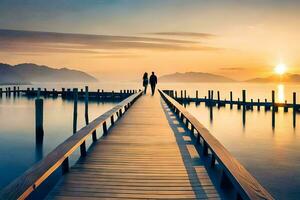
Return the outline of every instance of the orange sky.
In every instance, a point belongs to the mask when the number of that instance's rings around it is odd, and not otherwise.
[[[208,72],[225,75],[235,79],[242,80],[259,76],[266,76],[272,74],[274,66],[281,62],[288,66],[288,72],[299,73],[300,38],[299,33],[300,17],[297,10],[298,2],[291,0],[283,2],[275,0],[267,0],[263,2],[255,0],[241,3],[220,0],[215,2],[206,3],[189,0],[184,4],[179,0],[161,2],[141,0],[124,3],[124,1],[91,1],[91,5],[85,5],[81,2],[70,5],[63,3],[60,9],[56,7],[55,3],[33,4],[22,5],[22,0],[17,5],[4,0],[0,5],[1,18],[0,23],[0,62],[14,64],[29,62],[56,67],[66,67],[85,71],[95,76],[101,80],[114,79],[128,80],[137,79],[145,71],[155,71],[160,75],[175,72],[195,71]],[[10,13],[19,12],[21,17],[12,17]]]

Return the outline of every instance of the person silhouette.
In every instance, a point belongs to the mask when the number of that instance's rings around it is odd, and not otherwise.
[[[154,73],[153,71],[152,74],[150,77],[150,82],[152,94],[153,96],[155,92],[155,88],[157,83],[157,78],[155,74]]]
[[[145,95],[147,91],[148,81],[148,74],[146,71],[143,76],[143,83],[144,89],[144,93]]]

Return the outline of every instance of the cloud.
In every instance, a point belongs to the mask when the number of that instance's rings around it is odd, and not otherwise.
[[[157,32],[153,33],[149,33],[153,35],[171,36],[178,36],[185,37],[202,38],[208,38],[215,37],[218,35],[208,33],[192,32]]]
[[[219,70],[226,71],[242,71],[247,69],[243,67],[222,67],[218,69],[221,69]]]
[[[149,50],[172,51],[211,51],[220,50],[220,48],[200,45],[198,42],[190,40],[167,39],[161,38],[142,37],[132,36],[95,35],[85,34],[64,33],[31,31],[15,30],[10,30],[0,29],[0,52],[4,52],[27,53],[72,53],[95,54],[101,55],[103,52],[110,51],[112,53],[115,51],[140,50]]]

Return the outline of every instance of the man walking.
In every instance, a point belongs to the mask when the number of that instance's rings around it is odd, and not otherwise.
[[[155,92],[155,88],[157,83],[157,78],[155,74],[154,73],[153,71],[152,74],[150,77],[150,82],[152,93],[153,96]]]

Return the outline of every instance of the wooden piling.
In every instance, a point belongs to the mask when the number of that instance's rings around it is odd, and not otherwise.
[[[43,125],[43,99],[41,99],[38,97],[37,99],[36,97],[35,104],[35,122],[36,134],[36,138],[42,138],[44,134]]]
[[[233,107],[233,94],[231,90],[230,92],[230,109],[234,108]]]
[[[196,101],[198,101],[198,90],[196,90]]]
[[[242,115],[243,126],[245,126],[246,120],[246,90],[243,90],[242,93],[243,109],[243,115],[242,113],[243,117]]]
[[[287,101],[285,99],[284,112],[288,112],[289,106],[288,108]]]
[[[14,86],[13,89],[13,96],[16,96],[16,86]]]
[[[85,103],[85,120],[87,126],[89,124],[88,111],[88,107],[89,95],[89,91],[88,86],[85,86],[85,97],[84,95]]]
[[[296,96],[296,92],[294,92],[293,95],[293,126],[295,129],[296,125],[296,111],[297,107],[296,102],[297,97]]]
[[[78,104],[77,106],[78,102],[78,90],[79,89],[75,88],[73,90],[74,99],[74,103],[73,116],[73,133],[74,135],[77,131],[77,116]]]

